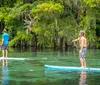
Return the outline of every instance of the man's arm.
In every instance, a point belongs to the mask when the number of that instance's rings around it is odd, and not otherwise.
[[[79,37],[78,39],[72,40],[72,42],[75,42],[79,41]]]

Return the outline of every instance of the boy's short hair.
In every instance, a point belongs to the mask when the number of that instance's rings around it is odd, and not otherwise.
[[[5,29],[2,31],[7,32],[7,30]]]
[[[85,32],[86,31],[82,30],[79,32],[83,35],[81,36],[85,36]]]

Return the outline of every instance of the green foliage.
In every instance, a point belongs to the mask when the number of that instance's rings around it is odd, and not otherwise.
[[[19,5],[21,4],[17,4],[15,7],[11,8],[10,9],[9,13],[8,14],[6,18],[5,16],[5,23],[8,23],[14,19],[19,19],[20,17],[21,16],[25,14],[23,13],[27,13],[25,12],[29,9],[30,5],[31,4],[25,4],[21,6]]]
[[[10,8],[5,7],[1,7],[0,10],[0,21],[6,17],[7,16],[10,9]]]
[[[58,14],[61,14],[63,10],[63,6],[59,3],[49,2],[47,3],[46,1],[45,3],[39,4],[35,7],[37,8],[33,8],[31,12],[32,12],[32,13],[35,17],[35,19],[46,18],[47,19],[54,18],[58,16],[60,15]]]
[[[84,1],[88,6],[92,7],[96,7],[99,2],[100,4],[100,0],[84,0]]]
[[[10,48],[12,46],[17,46],[18,44],[22,45],[22,43],[20,42],[19,44],[19,41],[22,41],[24,40],[24,43],[26,41],[28,45],[30,42],[30,38],[33,36],[31,34],[27,35],[26,33],[22,31],[18,31],[17,34],[16,38],[15,36],[14,39],[12,39],[9,43]]]
[[[96,48],[100,48],[100,42],[96,42]]]
[[[34,25],[33,29],[33,33],[34,31],[38,36],[37,35],[38,43],[39,44],[48,44],[48,43],[51,44],[54,37],[56,35],[55,31],[57,27],[57,19],[63,11],[63,6],[59,3],[50,2],[46,2],[44,3],[39,4],[35,7],[37,8],[33,8],[32,11],[31,11],[35,19],[39,20],[41,21],[36,22],[37,26],[35,27]],[[51,22],[47,21],[49,20],[53,21]],[[49,27],[51,23],[51,25],[53,26]],[[49,43],[50,41],[51,43]],[[47,39],[47,42],[46,41]]]
[[[9,44],[9,46],[16,46],[25,44],[30,45],[30,43],[35,43],[39,46],[48,47],[54,47],[56,43],[57,48],[58,47],[62,44],[59,43],[63,43],[62,46],[65,46],[66,42],[69,45],[71,45],[72,38],[73,39],[78,37],[78,32],[81,30],[85,30],[86,32],[86,36],[89,43],[90,44],[98,41],[98,39],[96,35],[96,29],[99,28],[97,22],[98,20],[99,22],[100,14],[100,9],[99,4],[100,6],[100,0],[36,0],[29,2],[31,1],[15,0],[9,0],[9,2],[6,0],[4,0],[0,5],[0,22],[4,24],[7,29],[8,27],[9,31],[11,40]],[[99,44],[97,42],[97,48]]]

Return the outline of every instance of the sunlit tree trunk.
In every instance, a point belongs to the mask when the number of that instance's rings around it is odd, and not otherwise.
[[[55,37],[54,42],[54,48],[57,48],[58,46],[58,32],[59,30],[57,18],[54,18],[55,24],[55,29],[54,27],[55,31],[55,36],[54,39]]]

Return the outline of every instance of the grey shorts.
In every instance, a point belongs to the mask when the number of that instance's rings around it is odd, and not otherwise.
[[[82,52],[79,52],[79,57],[81,58],[85,58],[86,54],[87,47],[86,49],[86,47],[82,49]]]
[[[8,49],[8,45],[7,44],[3,44],[1,47],[2,50],[7,50]]]

